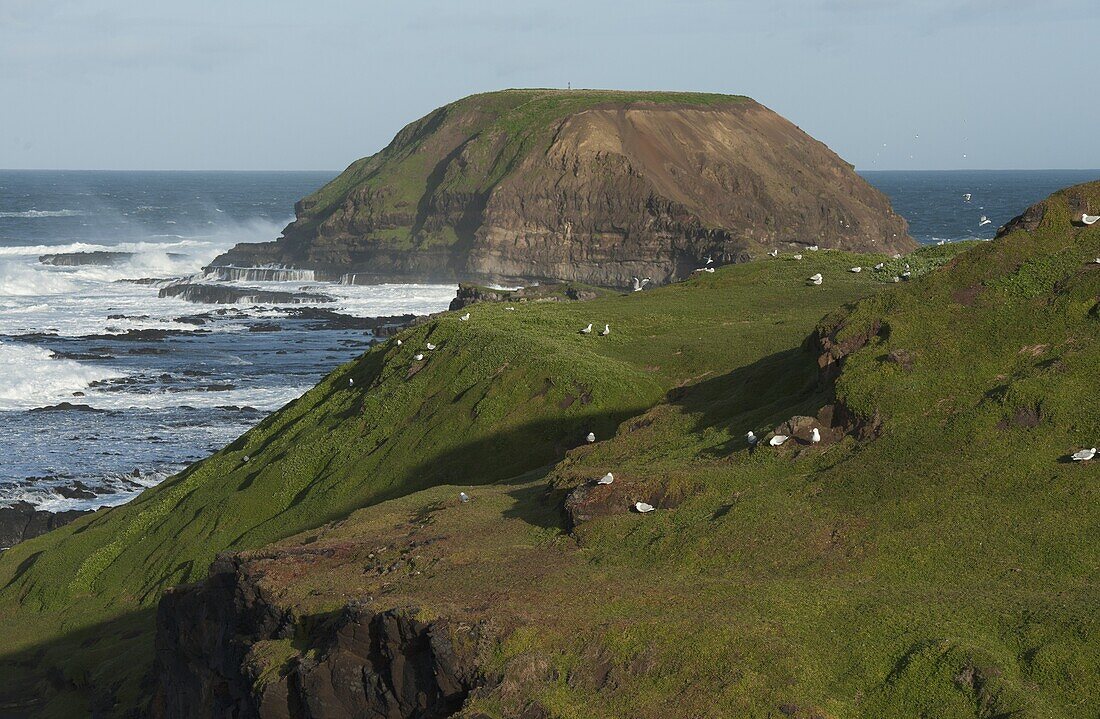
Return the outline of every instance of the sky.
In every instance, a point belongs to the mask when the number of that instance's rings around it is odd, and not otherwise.
[[[0,168],[83,169],[339,169],[382,148],[402,126],[447,102],[474,93],[516,86],[710,91],[749,95],[793,121],[861,170],[1100,168],[1100,3],[1095,0],[634,0],[392,0],[217,0],[0,0]]]

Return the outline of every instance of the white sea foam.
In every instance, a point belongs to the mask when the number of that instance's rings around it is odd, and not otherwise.
[[[125,376],[124,372],[66,359],[53,359],[49,351],[41,348],[11,343],[0,343],[0,365],[4,370],[0,375],[0,410],[26,409],[50,405],[63,401],[72,401],[74,392],[85,390],[94,382]]]
[[[31,210],[12,212],[0,212],[0,218],[22,218],[26,219],[79,216],[85,214],[79,211],[67,209],[59,210],[39,210],[31,209]]]

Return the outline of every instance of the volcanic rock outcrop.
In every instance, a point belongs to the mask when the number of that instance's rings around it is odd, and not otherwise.
[[[240,244],[214,260],[209,270],[223,273],[250,267],[302,268],[318,278],[365,284],[399,280],[496,282],[571,281],[625,288],[636,275],[660,284],[685,277],[709,255],[718,263],[742,262],[773,248],[821,247],[894,253],[914,248],[904,220],[893,212],[887,199],[823,144],[761,104],[745,97],[689,93],[533,90],[510,90],[468,97],[440,108],[403,129],[383,151],[353,163],[343,174],[296,205],[296,219],[274,243]]]

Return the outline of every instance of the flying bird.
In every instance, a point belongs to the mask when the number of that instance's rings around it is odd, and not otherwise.
[[[1092,225],[1099,221],[1100,221],[1100,215],[1090,215],[1083,213],[1081,217],[1081,222],[1086,225]]]
[[[593,328],[593,324],[589,323],[586,327],[580,330],[580,333],[585,334],[589,334],[591,333]]]
[[[654,511],[655,508],[651,505],[647,503],[643,502],[636,502],[634,506],[635,510],[639,513],[648,513]]]
[[[651,279],[647,277],[640,280],[636,277],[632,277],[632,288],[634,292],[641,291],[645,285],[651,282]]]
[[[470,501],[470,496],[463,491],[459,493],[459,498],[460,502],[465,503]]]
[[[781,445],[786,442],[790,437],[786,435],[774,435],[769,441],[769,446],[777,447]]]
[[[713,264],[713,260],[712,256],[707,256],[705,259],[705,265],[709,265]]]
[[[971,193],[964,193],[963,198],[965,203],[966,202],[970,202],[972,197]]]
[[[1094,448],[1083,449],[1076,452],[1071,455],[1071,459],[1074,461],[1088,461],[1093,459],[1097,453],[1097,448],[1093,447]]]
[[[463,315],[460,318],[461,321],[468,321],[470,318],[470,313],[468,312]]]
[[[605,324],[605,327],[600,333],[601,336],[606,336],[610,334],[610,329],[608,324]]]
[[[823,281],[822,274],[818,273],[808,278],[808,282],[814,285],[821,285]]]
[[[598,480],[597,479],[597,484],[602,485],[610,485],[614,481],[614,477],[612,473],[609,472],[606,474]]]
[[[980,227],[989,224],[991,224],[991,220],[985,216],[983,214],[980,219],[979,226]]]
[[[589,432],[586,437],[586,441],[589,443],[593,443],[596,441],[596,437],[594,433],[593,432]]]
[[[820,443],[821,439],[821,435],[819,429],[816,427],[814,427],[811,434],[811,442],[815,444]]]

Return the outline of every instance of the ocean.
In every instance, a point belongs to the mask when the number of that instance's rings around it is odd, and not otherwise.
[[[197,274],[212,258],[235,243],[272,240],[292,217],[293,203],[331,178],[335,172],[96,172],[0,171],[0,450],[0,506],[23,500],[46,510],[84,509],[117,504],[230,442],[273,410],[300,395],[332,368],[364,352],[371,340],[370,332],[301,315],[300,306],[273,304],[204,305],[156,295],[169,279]],[[863,175],[891,198],[896,210],[909,221],[911,234],[923,243],[993,237],[998,226],[1058,188],[1099,177],[1100,171],[878,172]],[[349,286],[311,281],[306,274],[287,274],[278,281],[220,282],[224,285],[321,292],[336,299],[323,307],[355,318],[445,310],[454,293],[454,285]],[[72,266],[44,264],[39,258],[49,253],[112,251],[109,264]]]

